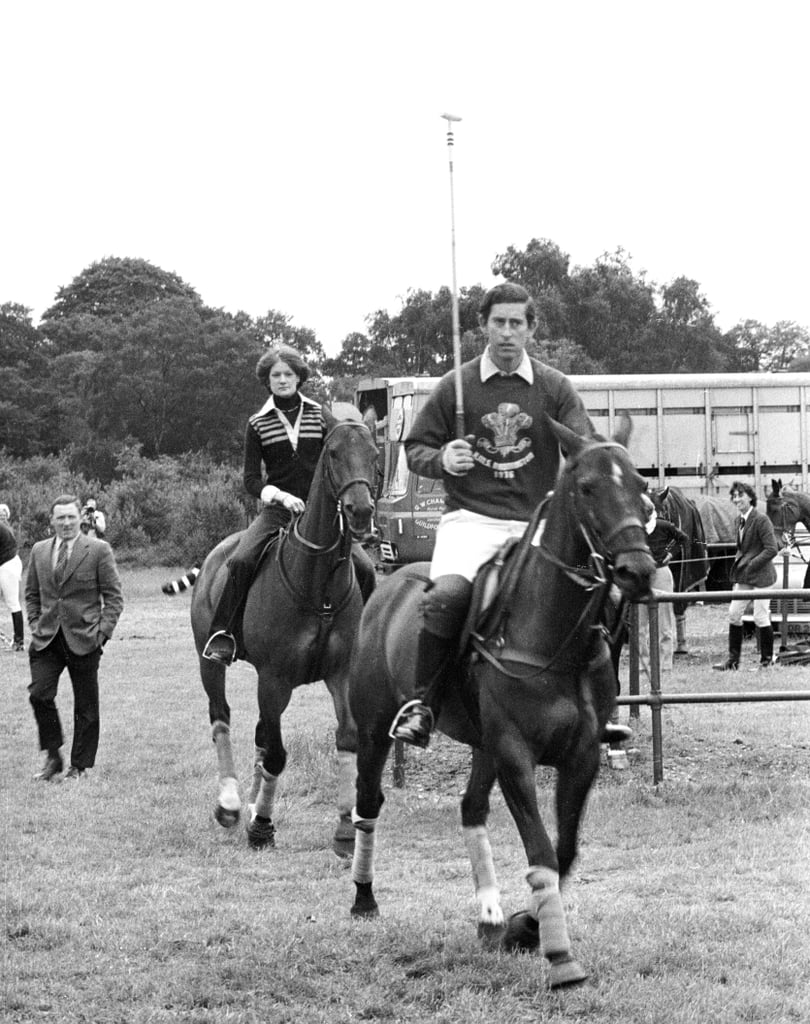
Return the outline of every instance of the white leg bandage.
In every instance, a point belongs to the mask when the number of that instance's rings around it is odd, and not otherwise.
[[[500,896],[488,834],[485,825],[463,828],[464,839],[471,865],[476,894],[479,904],[479,920],[484,924],[500,925],[505,921],[500,901]]]
[[[262,769],[262,782],[257,796],[254,810],[256,815],[268,819],[272,819],[275,795],[278,777],[271,774]]]
[[[570,941],[559,888],[559,877],[556,871],[543,867],[533,865],[527,873],[527,880],[532,890],[531,908],[538,921],[542,954],[548,957],[557,954],[565,954],[570,952]]]
[[[353,808],[351,814],[356,831],[352,867],[352,878],[355,883],[372,883],[374,876],[374,856],[376,840],[376,829],[377,819],[364,819],[357,816],[356,809]]]

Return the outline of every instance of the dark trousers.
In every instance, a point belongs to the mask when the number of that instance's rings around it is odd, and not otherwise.
[[[93,768],[98,746],[100,729],[98,671],[101,653],[100,649],[82,657],[71,652],[60,629],[49,645],[40,651],[29,648],[31,679],[29,686],[29,698],[38,728],[40,749],[44,751],[55,752],[63,745],[63,732],[55,701],[60,675],[66,667],[72,683],[74,697],[74,724],[70,763],[79,769]]]

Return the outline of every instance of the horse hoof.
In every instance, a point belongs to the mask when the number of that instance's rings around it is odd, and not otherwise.
[[[539,929],[537,920],[529,912],[524,910],[511,915],[503,932],[500,948],[506,952],[531,952],[539,949]]]
[[[497,925],[486,922],[479,921],[477,927],[477,937],[481,942],[484,949],[494,951],[502,948],[506,928],[503,924]]]
[[[357,898],[351,908],[351,914],[352,918],[363,919],[371,919],[379,917],[379,909],[375,899],[372,897],[371,902],[358,900]]]
[[[355,830],[351,820],[351,816],[347,814],[340,817],[339,823],[335,832],[332,845],[333,851],[340,859],[352,859],[354,854]]]
[[[275,846],[275,828],[271,821],[254,817],[247,829],[248,843],[251,848],[258,849],[271,848]]]
[[[221,804],[217,804],[214,811],[214,816],[219,825],[226,829],[234,827],[238,823],[240,816],[240,812],[238,808],[234,809],[225,808]]]
[[[568,956],[563,959],[555,960],[550,963],[547,982],[548,988],[552,990],[565,987],[570,987],[584,983],[587,979],[588,975],[579,963],[572,956]]]

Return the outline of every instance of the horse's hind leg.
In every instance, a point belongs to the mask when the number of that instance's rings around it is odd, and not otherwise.
[[[200,663],[201,678],[209,700],[209,716],[212,727],[212,738],[216,750],[218,765],[219,793],[214,815],[218,823],[227,829],[236,825],[240,816],[241,804],[230,736],[230,709],[226,699],[225,688],[225,667],[201,658]]]
[[[478,934],[485,946],[494,947],[500,945],[504,934],[504,917],[487,828],[487,824],[490,808],[489,797],[496,778],[496,771],[491,757],[479,749],[473,749],[471,772],[461,804],[461,815],[464,839],[471,865],[477,901],[479,905]]]

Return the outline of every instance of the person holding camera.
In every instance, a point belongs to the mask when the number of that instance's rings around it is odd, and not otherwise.
[[[96,500],[91,497],[86,502],[81,511],[81,522],[80,527],[82,532],[86,535],[100,539],[104,538],[106,531],[106,520],[103,512],[98,510]]]

